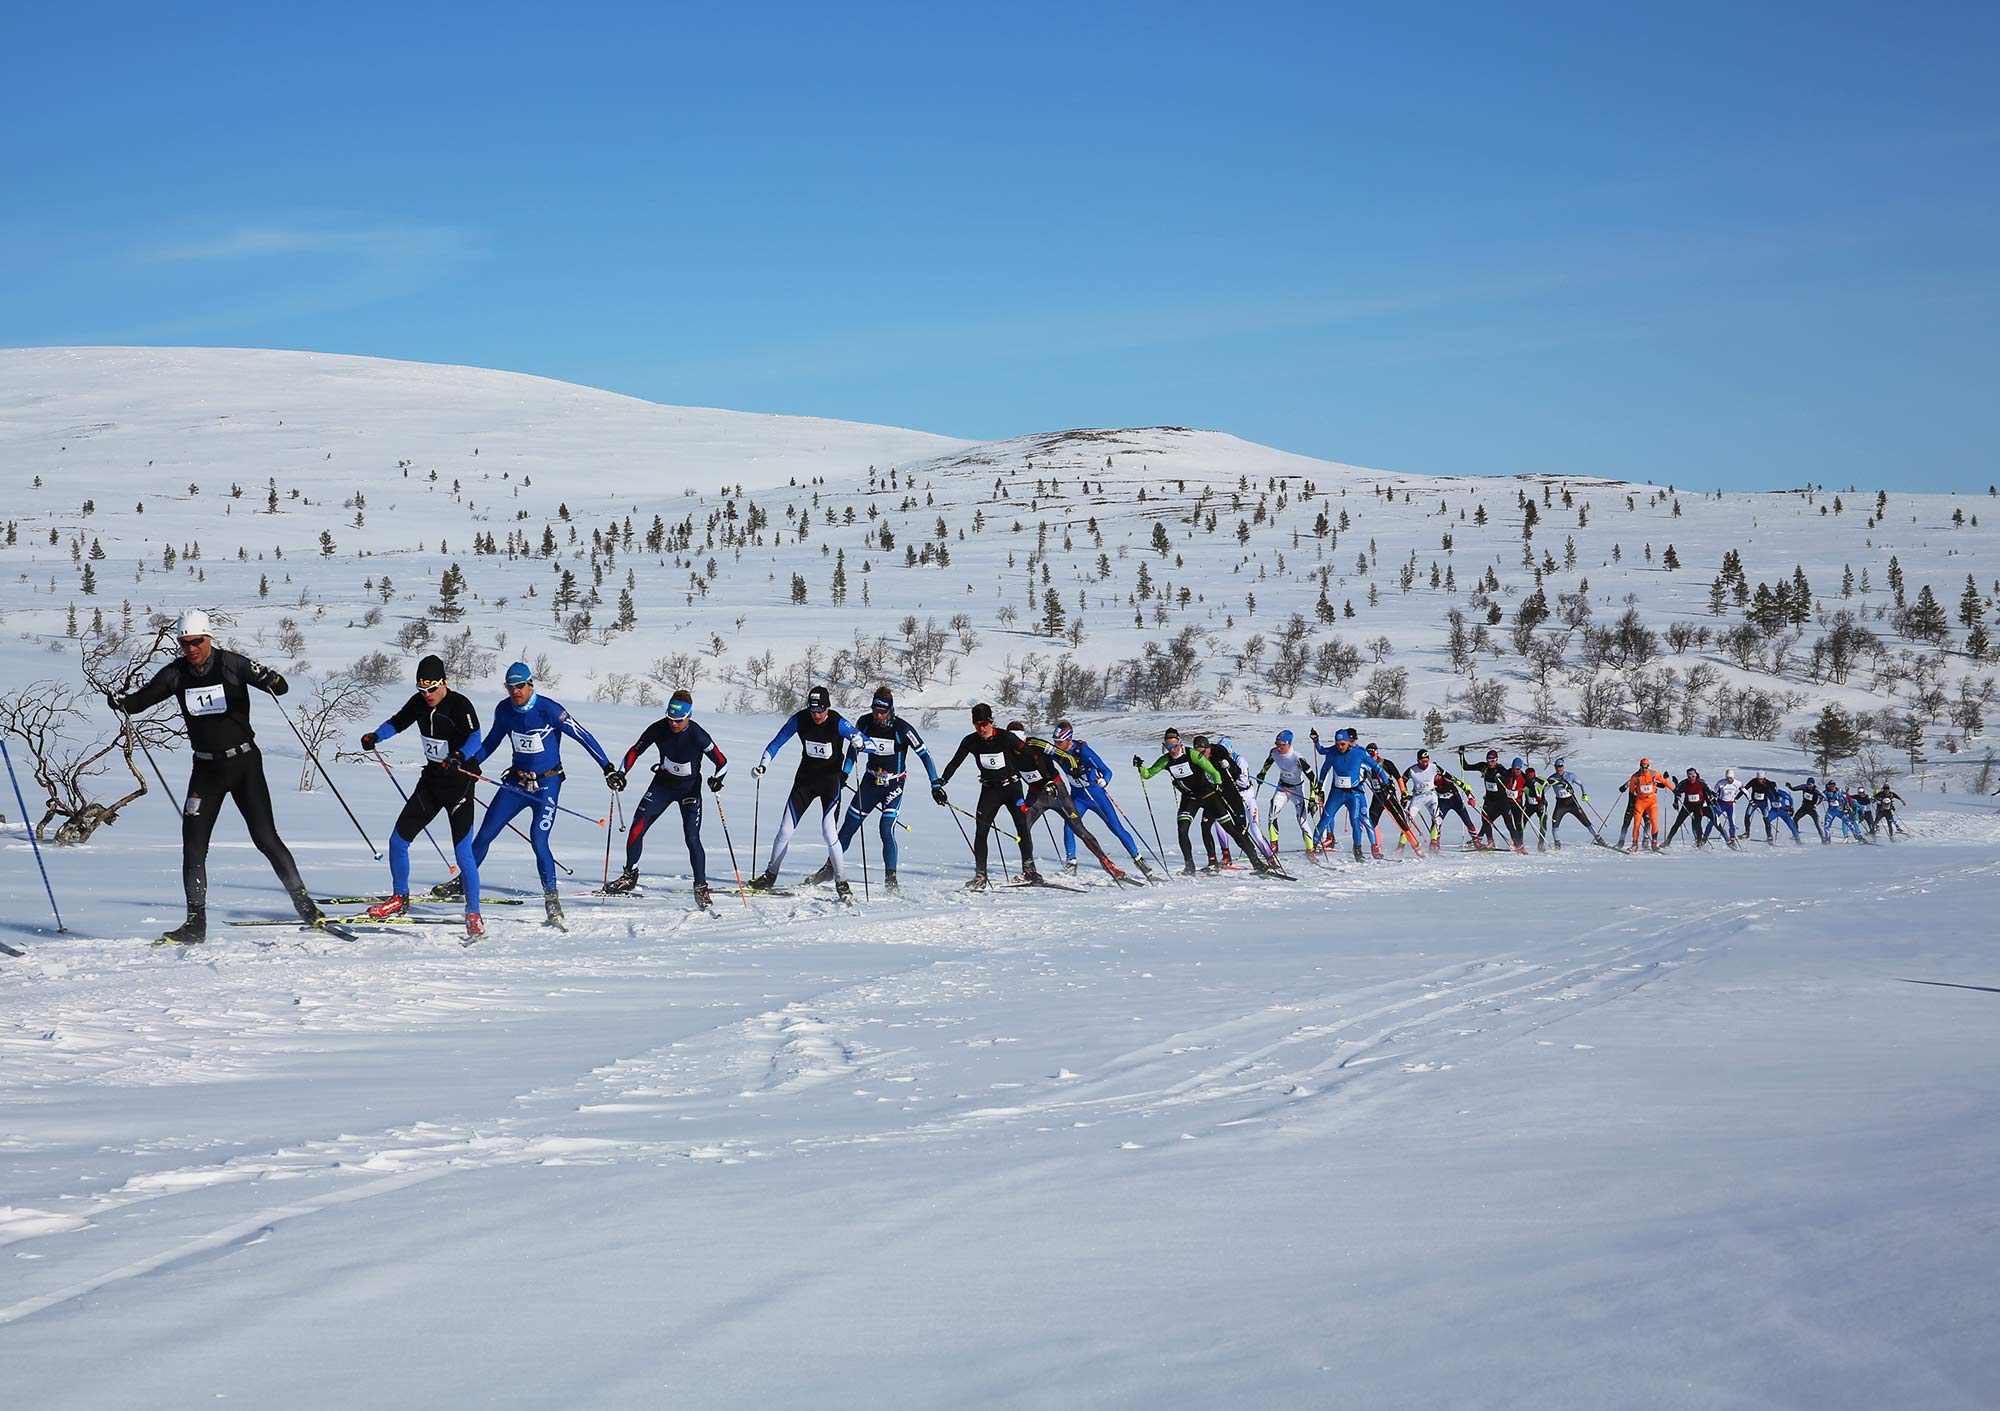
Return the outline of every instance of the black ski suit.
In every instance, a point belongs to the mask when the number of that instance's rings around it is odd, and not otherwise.
[[[165,664],[145,686],[109,702],[128,715],[177,696],[194,758],[183,813],[183,885],[189,914],[205,912],[207,887],[206,858],[211,835],[225,798],[234,798],[251,838],[305,918],[315,913],[292,857],[276,830],[270,791],[249,718],[249,687],[254,686],[278,697],[289,689],[282,676],[236,652],[213,648],[206,670],[197,671],[184,655]]]
[[[965,758],[973,759],[981,780],[981,791],[975,811],[974,855],[977,877],[985,878],[988,868],[989,838],[996,816],[1005,807],[1017,826],[1024,871],[1031,875],[1035,872],[1032,835],[1023,822],[1021,807],[1025,798],[1025,787],[1021,779],[1022,744],[1012,733],[996,728],[991,736],[981,736],[976,730],[967,734],[941,774],[937,787],[943,789]]]

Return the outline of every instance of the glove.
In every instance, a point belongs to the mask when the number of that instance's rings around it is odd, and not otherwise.
[[[1133,757],[1133,765],[1135,769],[1144,769],[1144,761],[1142,757],[1135,754]]]
[[[379,736],[374,732],[369,732],[362,735],[360,742],[363,751],[371,752],[375,750],[379,742]]]
[[[273,697],[281,697],[287,694],[290,686],[283,676],[274,671],[268,671],[265,688]]]
[[[765,774],[767,766],[761,761],[754,766],[751,771],[754,778],[760,778]]]
[[[718,775],[710,777],[706,783],[711,792],[719,793],[724,786],[724,776]]]
[[[628,781],[624,772],[614,766],[607,765],[604,772],[604,777],[608,786],[612,791],[622,793]]]
[[[443,761],[443,767],[447,773],[457,773],[465,769],[466,765],[465,757],[460,750],[452,750]]]
[[[941,784],[932,786],[931,795],[935,803],[941,805],[948,805],[949,799],[945,787]]]
[[[513,775],[513,781],[518,788],[525,792],[532,794],[540,792],[541,788],[541,782],[534,774],[521,773]]]
[[[1318,744],[1321,738],[1315,726],[1309,730],[1309,737],[1313,743]]]
[[[115,693],[107,692],[104,697],[107,706],[115,713],[126,713],[120,696]]]

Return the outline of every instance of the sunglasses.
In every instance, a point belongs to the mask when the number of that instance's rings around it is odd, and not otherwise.
[[[528,682],[514,683],[507,686],[507,688],[510,692],[531,690],[533,686],[533,681]]]
[[[183,637],[178,639],[180,647],[187,648],[201,644],[209,640],[207,636],[197,636],[193,637]]]
[[[417,683],[419,691],[429,692],[435,690],[442,689],[446,683],[442,680],[421,681]]]

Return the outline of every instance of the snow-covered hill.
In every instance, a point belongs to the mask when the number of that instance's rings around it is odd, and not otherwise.
[[[452,907],[345,942],[276,925],[286,904],[231,813],[215,834],[211,942],[190,952],[144,944],[180,918],[178,813],[149,795],[84,844],[42,850],[69,932],[59,937],[24,829],[1,828],[0,980],[0,1386],[33,1408],[467,1406],[1073,1405],[1986,1407],[2000,1374],[1983,1231],[1997,1220],[1991,916],[2000,816],[1974,794],[1988,673],[1953,616],[1939,641],[1899,634],[1926,584],[1952,616],[1969,577],[1989,618],[1994,501],[1849,489],[1711,496],[1598,480],[1422,479],[1316,461],[1180,427],[1068,430],[979,445],[888,429],[663,407],[507,374],[273,352],[0,351],[0,694],[39,699],[77,679],[78,650],[193,604],[232,615],[223,637],[313,685],[364,664],[372,723],[404,697],[416,654],[441,647],[483,713],[516,655],[615,752],[684,684],[736,766],[703,827],[722,914],[694,915],[678,824],[652,831],[638,897],[594,897],[620,841],[570,815],[554,831],[571,930],[545,931],[528,848],[503,834],[484,866],[489,936],[462,948]],[[882,680],[948,752],[975,698],[1041,724],[1067,710],[1117,772],[1112,794],[1176,862],[1172,808],[1126,766],[1167,724],[1232,732],[1254,766],[1273,730],[1359,721],[1402,762],[1430,727],[1459,742],[1555,740],[1608,814],[1636,754],[1670,765],[1810,767],[1787,736],[1833,700],[1868,718],[1876,764],[1898,767],[1891,726],[1915,711],[1930,764],[1895,844],[1466,853],[1362,864],[1326,857],[1286,883],[1227,873],[1127,891],[1085,865],[1082,892],[961,890],[969,862],[955,816],[913,790],[903,814],[900,896],[885,897],[871,821],[872,886],[851,910],[817,890],[751,903],[726,889],[769,848],[784,760],[760,788],[743,767],[812,681],[853,714]],[[284,835],[320,895],[380,892],[379,845],[402,800],[373,761],[331,763],[368,845],[327,791],[296,792],[301,750],[264,697],[253,705]],[[615,807],[572,744],[566,805]],[[1710,585],[1733,554],[1762,629]],[[1767,600],[1798,573],[1812,590],[1800,624]],[[406,780],[418,756],[406,738],[384,749]],[[1551,617],[1514,633],[1539,585]],[[825,856],[802,836],[787,882]],[[443,870],[418,842],[418,887]]]

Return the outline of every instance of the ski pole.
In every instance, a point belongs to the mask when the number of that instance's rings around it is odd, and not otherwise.
[[[0,758],[4,760],[22,814],[24,827],[27,832],[58,926],[58,934],[66,933],[40,851],[35,826],[29,822],[27,808],[7,750],[4,735],[0,735]]]
[[[1163,844],[1157,822],[1157,818],[1150,800],[1150,793],[1145,775],[1141,772],[1142,795],[1145,799],[1155,839],[1155,854],[1160,859],[1163,870],[1171,872],[1165,860]]]
[[[963,824],[955,814],[961,810],[954,809],[953,820],[975,863],[975,869],[979,868],[978,856],[970,837],[966,833]]]
[[[406,804],[409,804],[409,796],[392,770],[377,750],[369,751],[382,766]],[[423,828],[424,835],[432,844],[440,859],[447,866],[449,875],[456,875],[458,871],[457,865],[446,857],[431,832],[427,822]]]
[[[861,847],[862,867],[864,882],[864,901],[872,901],[872,893],[870,887],[867,854],[866,835],[867,829],[865,815],[858,830]],[[858,803],[858,785],[856,791],[856,799]]]
[[[1020,844],[1021,839],[1018,834],[1000,826],[996,820],[990,826],[992,830]],[[977,821],[977,814],[967,810],[954,803],[946,803],[948,807],[955,813]]]
[[[761,835],[761,774],[753,774],[753,855],[752,864],[753,878],[757,873],[758,848]]]
[[[1134,835],[1144,842],[1144,833],[1137,829],[1135,823],[1126,812],[1106,790],[1105,795],[1127,827]],[[1171,870],[1167,866],[1164,856],[1155,849],[1155,857],[1160,863],[1163,875],[1171,875]]]
[[[525,789],[499,778],[485,776],[462,766],[457,771],[481,783],[485,783],[535,801],[539,807],[541,801],[536,792]],[[552,806],[558,811],[570,814],[600,827],[609,827],[607,818],[593,818],[589,815],[557,803]]]
[[[341,794],[331,775],[319,759],[315,750],[300,731],[279,699],[273,695],[273,703],[324,778],[376,861],[382,861],[383,853],[374,847],[368,838],[365,830]]]
[[[177,816],[185,811],[181,801],[167,783],[155,760],[145,742],[142,733],[132,727],[129,716],[126,721],[126,728],[130,730],[133,741],[138,744],[158,780],[167,799],[173,802]]]
[[[609,865],[611,856],[612,836],[615,829],[606,826],[604,869],[604,884],[607,888],[610,880]],[[611,797],[611,802],[607,811],[609,816],[618,817],[619,800],[615,792]]]
[[[732,863],[732,870],[736,876],[740,902],[748,910],[747,898],[740,869],[729,832],[725,813],[721,805],[719,792],[715,792],[713,799],[718,817],[725,835],[725,841]]]

